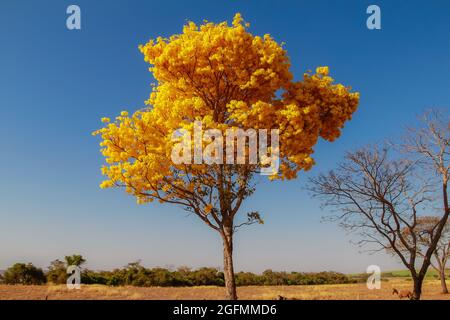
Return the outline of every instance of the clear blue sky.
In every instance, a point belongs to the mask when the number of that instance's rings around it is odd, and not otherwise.
[[[293,65],[292,71],[297,79],[308,69],[328,64],[334,77],[361,93],[361,106],[336,143],[320,143],[316,149],[317,167],[295,181],[284,183],[261,183],[255,194],[246,204],[244,209],[259,210],[267,223],[262,226],[252,226],[236,234],[236,270],[261,271],[265,269],[310,271],[329,270],[348,272],[364,271],[369,264],[378,264],[385,270],[399,267],[395,260],[383,254],[369,255],[350,243],[351,238],[335,225],[319,222],[326,212],[301,189],[308,176],[333,167],[342,157],[345,150],[401,134],[401,127],[412,122],[422,109],[434,106],[448,109],[450,101],[450,2],[446,0],[424,1],[277,1],[187,1],[183,4],[176,0],[154,1],[43,1],[1,0],[0,5],[0,104],[2,119],[0,131],[0,270],[16,262],[32,262],[45,268],[51,260],[73,253],[80,253],[87,257],[89,268],[110,269],[140,258],[145,266],[222,266],[221,245],[218,235],[176,206],[155,204],[138,206],[133,198],[117,190],[99,190],[101,157],[97,140],[90,133],[101,126],[100,117],[113,117],[123,110],[136,110],[148,96],[152,77],[137,47],[151,38],[179,33],[186,20],[230,21],[237,11],[251,24],[250,31],[256,34],[270,33],[278,42],[285,42]],[[366,9],[369,4],[378,4],[382,11],[382,31],[371,31],[366,28]],[[66,30],[66,7],[78,3],[82,12],[82,31]]]

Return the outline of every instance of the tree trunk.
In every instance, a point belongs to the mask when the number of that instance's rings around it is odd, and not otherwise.
[[[420,276],[414,277],[414,286],[413,295],[411,299],[412,300],[420,300],[421,295],[422,291],[423,277],[419,275]]]
[[[439,273],[441,282],[442,292],[444,294],[448,294],[449,292],[446,284],[445,273],[445,264],[443,268],[442,267]]]
[[[445,173],[442,188],[443,195],[444,209],[444,217],[447,216],[447,218],[444,223],[444,226],[448,219],[448,215],[450,214],[448,199],[447,190],[447,176]],[[447,260],[445,258],[442,264],[441,262],[441,267],[440,274],[441,284],[443,293],[447,294],[448,292],[445,279],[445,268]]]
[[[236,286],[235,281],[233,261],[233,231],[231,226],[229,227],[224,227],[222,236],[223,240],[223,246],[224,268],[224,273],[225,285],[227,293],[227,298],[230,300],[237,300]]]

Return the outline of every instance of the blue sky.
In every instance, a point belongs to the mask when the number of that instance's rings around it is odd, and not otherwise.
[[[2,114],[0,164],[0,270],[19,260],[46,267],[50,261],[72,253],[82,253],[88,260],[88,266],[95,269],[109,269],[139,259],[147,266],[222,266],[221,244],[218,236],[194,217],[171,205],[137,205],[134,199],[118,190],[99,190],[101,157],[97,140],[90,133],[101,126],[100,117],[113,117],[123,110],[133,110],[142,107],[149,94],[152,77],[137,47],[151,38],[179,33],[186,20],[231,21],[234,14],[239,11],[251,25],[250,32],[261,35],[269,32],[278,42],[285,42],[292,62],[292,71],[298,80],[306,70],[328,64],[333,77],[361,93],[360,107],[340,139],[333,143],[318,143],[315,154],[317,164],[311,172],[300,174],[298,180],[281,183],[262,182],[243,210],[259,210],[267,223],[262,226],[252,226],[236,234],[235,261],[237,270],[260,271],[270,268],[277,270],[364,272],[367,265],[376,264],[385,270],[399,267],[398,262],[384,254],[370,255],[348,242],[353,239],[335,225],[319,222],[326,213],[302,188],[307,177],[331,168],[341,159],[345,150],[401,134],[401,128],[414,121],[416,115],[428,107],[448,108],[450,103],[450,2],[446,0],[422,1],[224,1],[125,1],[43,1],[1,0],[0,5],[0,109]],[[77,31],[66,30],[66,7],[71,4],[80,5],[82,15],[82,29]],[[366,29],[366,7],[371,4],[380,5],[382,12],[382,30]]]

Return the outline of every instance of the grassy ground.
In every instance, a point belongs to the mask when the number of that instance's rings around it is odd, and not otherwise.
[[[54,286],[46,285],[42,286],[0,285],[0,299],[63,299],[67,300],[106,299],[110,300],[119,299],[139,300],[178,299],[225,299],[225,288],[208,286],[202,287],[163,288],[159,287],[144,288],[136,287],[111,287],[99,285],[85,285],[79,290],[68,290],[65,285]],[[393,288],[410,290],[412,285],[411,280],[397,277],[388,279],[382,282],[382,288],[378,290],[368,290],[365,283],[336,285],[287,286],[250,286],[238,288],[238,295],[240,299],[273,299],[280,295],[290,298],[312,300],[359,300],[399,299],[391,294]],[[441,299],[450,300],[450,295],[444,295],[440,293],[440,284],[438,280],[425,280],[423,299]]]

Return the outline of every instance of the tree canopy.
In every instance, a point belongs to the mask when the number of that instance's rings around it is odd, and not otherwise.
[[[329,75],[328,67],[318,67],[315,74],[305,73],[301,81],[293,81],[287,51],[269,35],[255,36],[248,31],[249,24],[244,22],[240,14],[236,14],[231,26],[224,22],[217,24],[205,21],[201,26],[189,21],[180,33],[167,38],[160,37],[139,47],[156,81],[145,108],[130,114],[125,110],[113,121],[103,117],[106,126],[93,133],[102,137],[101,148],[107,163],[101,170],[107,178],[101,185],[102,189],[118,185],[137,198],[138,204],[155,200],[180,205],[197,216],[221,235],[224,245],[224,263],[225,281],[230,299],[236,298],[232,257],[232,234],[237,227],[262,221],[258,212],[249,212],[247,221],[236,225],[234,221],[243,201],[254,192],[253,175],[267,170],[268,160],[276,160],[276,168],[271,166],[266,174],[271,179],[294,179],[300,170],[309,170],[313,165],[312,150],[319,138],[332,141],[338,137],[345,122],[350,119],[358,104],[360,94],[351,92],[350,88],[336,83]],[[270,137],[268,152],[277,154],[269,159],[264,152],[257,162],[239,163],[238,157],[251,157],[251,143],[244,141],[243,153],[231,151],[232,162],[214,161],[210,163],[196,161],[198,145],[208,144],[204,153],[213,145],[210,154],[212,158],[229,151],[220,137],[211,134],[196,137],[196,126],[217,133],[256,130],[276,130],[276,138]],[[183,142],[187,149],[194,150],[194,161],[174,161],[172,156],[180,142],[180,134],[194,138]]]

